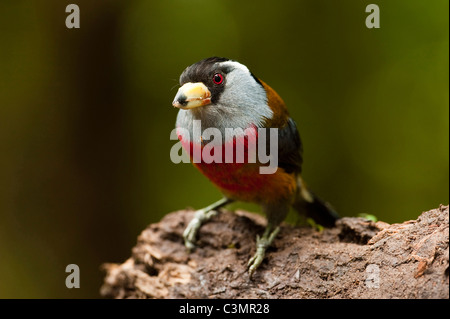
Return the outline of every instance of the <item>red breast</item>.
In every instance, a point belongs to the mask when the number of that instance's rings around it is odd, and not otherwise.
[[[281,167],[273,174],[261,174],[259,170],[261,163],[249,163],[249,142],[248,136],[236,137],[231,141],[216,147],[221,147],[222,157],[221,163],[215,162],[207,163],[201,155],[207,144],[196,143],[189,141],[184,141],[180,134],[179,138],[182,143],[184,149],[190,154],[191,160],[198,169],[228,197],[237,200],[261,203],[284,201],[292,199],[296,191],[296,179],[294,174],[288,174]],[[231,148],[233,151],[233,159],[232,163],[225,163],[225,152]],[[243,156],[244,162],[239,164],[236,160],[236,153],[243,149]],[[255,140],[250,142],[257,144],[258,136],[255,128]],[[213,157],[215,148],[211,148],[211,155]],[[250,148],[252,153],[254,148]]]

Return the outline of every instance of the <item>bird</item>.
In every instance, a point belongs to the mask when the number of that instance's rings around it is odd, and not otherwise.
[[[324,227],[333,227],[339,216],[332,206],[315,195],[308,187],[302,178],[303,148],[296,122],[290,116],[285,103],[275,90],[252,73],[243,63],[227,58],[214,56],[204,59],[189,66],[181,73],[179,80],[180,86],[172,103],[178,110],[175,126],[178,138],[196,168],[208,178],[223,193],[223,198],[204,208],[196,211],[193,218],[185,229],[183,236],[185,245],[189,251],[194,250],[198,232],[202,224],[217,214],[219,209],[235,201],[250,202],[260,205],[267,219],[267,225],[262,235],[257,235],[255,252],[247,264],[248,273],[251,278],[264,259],[267,248],[271,246],[280,230],[280,225],[286,217],[291,207]],[[261,174],[261,167],[267,167],[267,163],[248,159],[240,162],[236,160],[237,150],[232,161],[207,161],[202,158],[195,158],[195,150],[204,150],[211,138],[203,134],[209,128],[222,133],[215,146],[224,148],[231,144],[236,151],[239,146],[243,147],[245,155],[251,154],[250,146],[252,141],[260,146],[262,130],[276,129],[277,155],[277,165],[274,173]],[[201,128],[206,130],[195,136],[195,122],[201,123]],[[237,135],[227,136],[227,129],[237,130]],[[252,133],[243,135],[250,129]]]

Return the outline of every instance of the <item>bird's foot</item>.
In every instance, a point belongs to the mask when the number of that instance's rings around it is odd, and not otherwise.
[[[196,210],[194,217],[190,222],[186,228],[183,234],[185,245],[188,251],[192,251],[195,247],[195,243],[198,231],[202,224],[209,219],[217,214],[217,210],[208,210],[202,209],[197,211]]]
[[[263,261],[265,254],[266,249],[270,246],[280,230],[278,226],[270,233],[271,228],[269,225],[261,238],[258,234],[257,236],[256,245],[257,250],[253,257],[249,260],[248,265],[249,277],[252,278],[253,274]]]

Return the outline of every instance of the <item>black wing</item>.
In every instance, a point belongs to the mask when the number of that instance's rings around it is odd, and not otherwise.
[[[303,160],[302,155],[303,152],[301,139],[295,122],[293,119],[289,118],[287,124],[282,128],[278,129],[278,167],[282,168],[288,173],[301,173],[301,169]]]

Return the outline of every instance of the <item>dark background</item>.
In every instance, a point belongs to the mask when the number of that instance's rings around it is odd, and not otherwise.
[[[225,56],[242,62],[283,97],[299,127],[304,144],[304,177],[313,190],[332,203],[343,217],[369,213],[390,224],[416,218],[423,211],[449,203],[449,145],[448,0],[416,0],[376,1],[381,11],[381,29],[367,29],[365,25],[367,1],[207,1],[193,0],[73,1],[49,0],[43,1],[1,0],[0,9],[0,298],[98,298],[102,277],[100,265],[105,262],[121,262],[126,259],[141,229],[170,212],[187,207],[201,208],[218,199],[221,194],[189,164],[172,164],[168,153],[175,142],[169,139],[177,111],[170,105],[177,90],[178,76],[186,66],[211,55]],[[65,266],[71,262],[80,266],[82,288],[69,290],[65,286]],[[81,29],[67,29],[65,7],[71,3],[79,4],[81,12]],[[255,211],[260,210],[254,205],[233,204]]]

